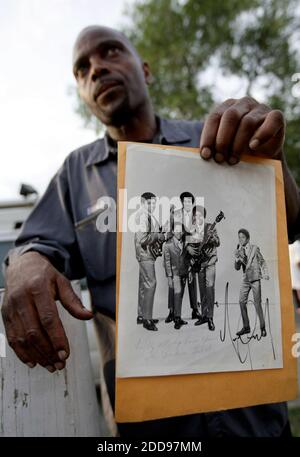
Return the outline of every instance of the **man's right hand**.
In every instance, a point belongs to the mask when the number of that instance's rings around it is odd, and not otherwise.
[[[240,258],[240,250],[238,249],[237,248],[234,252],[234,254],[237,260],[241,259]]]
[[[70,352],[68,340],[57,310],[56,300],[60,301],[63,306],[73,317],[83,320],[87,320],[93,317],[92,312],[84,308],[80,300],[73,290],[70,281],[53,267],[47,258],[36,252],[27,252],[13,260],[6,273],[6,290],[1,311],[8,342],[22,362],[33,368],[37,363],[46,368],[51,372],[63,369]]]
[[[188,253],[192,256],[197,256],[199,254],[199,250],[190,245],[187,245],[187,249],[186,247]]]

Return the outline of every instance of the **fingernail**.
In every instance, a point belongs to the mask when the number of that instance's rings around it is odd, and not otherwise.
[[[54,365],[57,370],[62,370],[65,366],[65,364],[61,362],[56,362]]]
[[[210,158],[212,154],[210,148],[206,147],[202,147],[204,148],[201,151],[201,155],[203,159],[208,159]]]
[[[228,161],[230,165],[234,165],[238,163],[239,162],[239,158],[235,156],[231,156]]]
[[[215,160],[219,163],[223,162],[224,161],[224,157],[223,154],[220,153],[216,153],[215,158]]]
[[[66,351],[62,350],[60,350],[59,352],[58,350],[58,355],[59,359],[63,361],[67,359],[67,355]]]
[[[250,141],[249,146],[250,148],[254,150],[258,147],[260,143],[259,139],[254,139]]]
[[[54,367],[52,366],[46,366],[45,368],[50,372],[52,373],[56,371]]]
[[[31,362],[28,362],[27,365],[29,368],[34,368],[36,364]]]

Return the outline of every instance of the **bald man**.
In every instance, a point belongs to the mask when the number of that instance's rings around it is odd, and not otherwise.
[[[2,311],[8,342],[22,361],[32,368],[38,364],[46,368],[51,373],[64,368],[70,352],[68,340],[58,315],[55,299],[59,301],[77,319],[90,319],[93,314],[83,308],[81,301],[72,291],[70,280],[86,277],[92,300],[94,316],[102,343],[103,371],[112,406],[114,405],[114,345],[116,242],[116,233],[96,231],[97,202],[101,196],[109,196],[116,199],[117,181],[117,141],[149,142],[200,148],[201,157],[206,160],[214,159],[216,167],[225,162],[235,166],[243,153],[265,156],[280,161],[283,167],[287,217],[290,239],[300,232],[300,198],[299,191],[287,166],[283,150],[285,123],[282,113],[258,102],[250,97],[226,100],[209,115],[204,123],[197,121],[172,121],[160,118],[155,114],[148,91],[152,78],[149,64],[143,61],[127,38],[119,32],[105,27],[91,26],[81,32],[74,45],[73,70],[80,96],[91,111],[106,127],[105,137],[72,152],[52,180],[46,192],[24,226],[21,234],[6,261],[6,292]],[[119,424],[119,434],[124,437],[136,436],[149,437],[167,436],[176,438],[226,436],[281,436],[288,433],[288,421],[286,405],[282,403],[207,414],[201,414],[130,424]]]

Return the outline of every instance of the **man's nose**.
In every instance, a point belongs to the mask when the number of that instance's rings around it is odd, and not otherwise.
[[[90,59],[91,66],[92,70],[91,77],[93,81],[95,81],[100,77],[106,75],[110,72],[108,67],[105,61],[103,61],[100,57],[96,56],[92,56]]]

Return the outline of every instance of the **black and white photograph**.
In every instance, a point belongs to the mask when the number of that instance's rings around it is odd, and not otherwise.
[[[236,167],[225,166],[217,167],[201,160],[195,151],[153,147],[149,145],[128,144],[126,150],[125,188],[126,192],[123,215],[118,323],[118,342],[117,375],[121,377],[133,377],[282,368],[282,344],[277,251],[275,181],[273,166],[266,161],[257,163],[243,161]],[[155,168],[155,179],[150,171]]]

